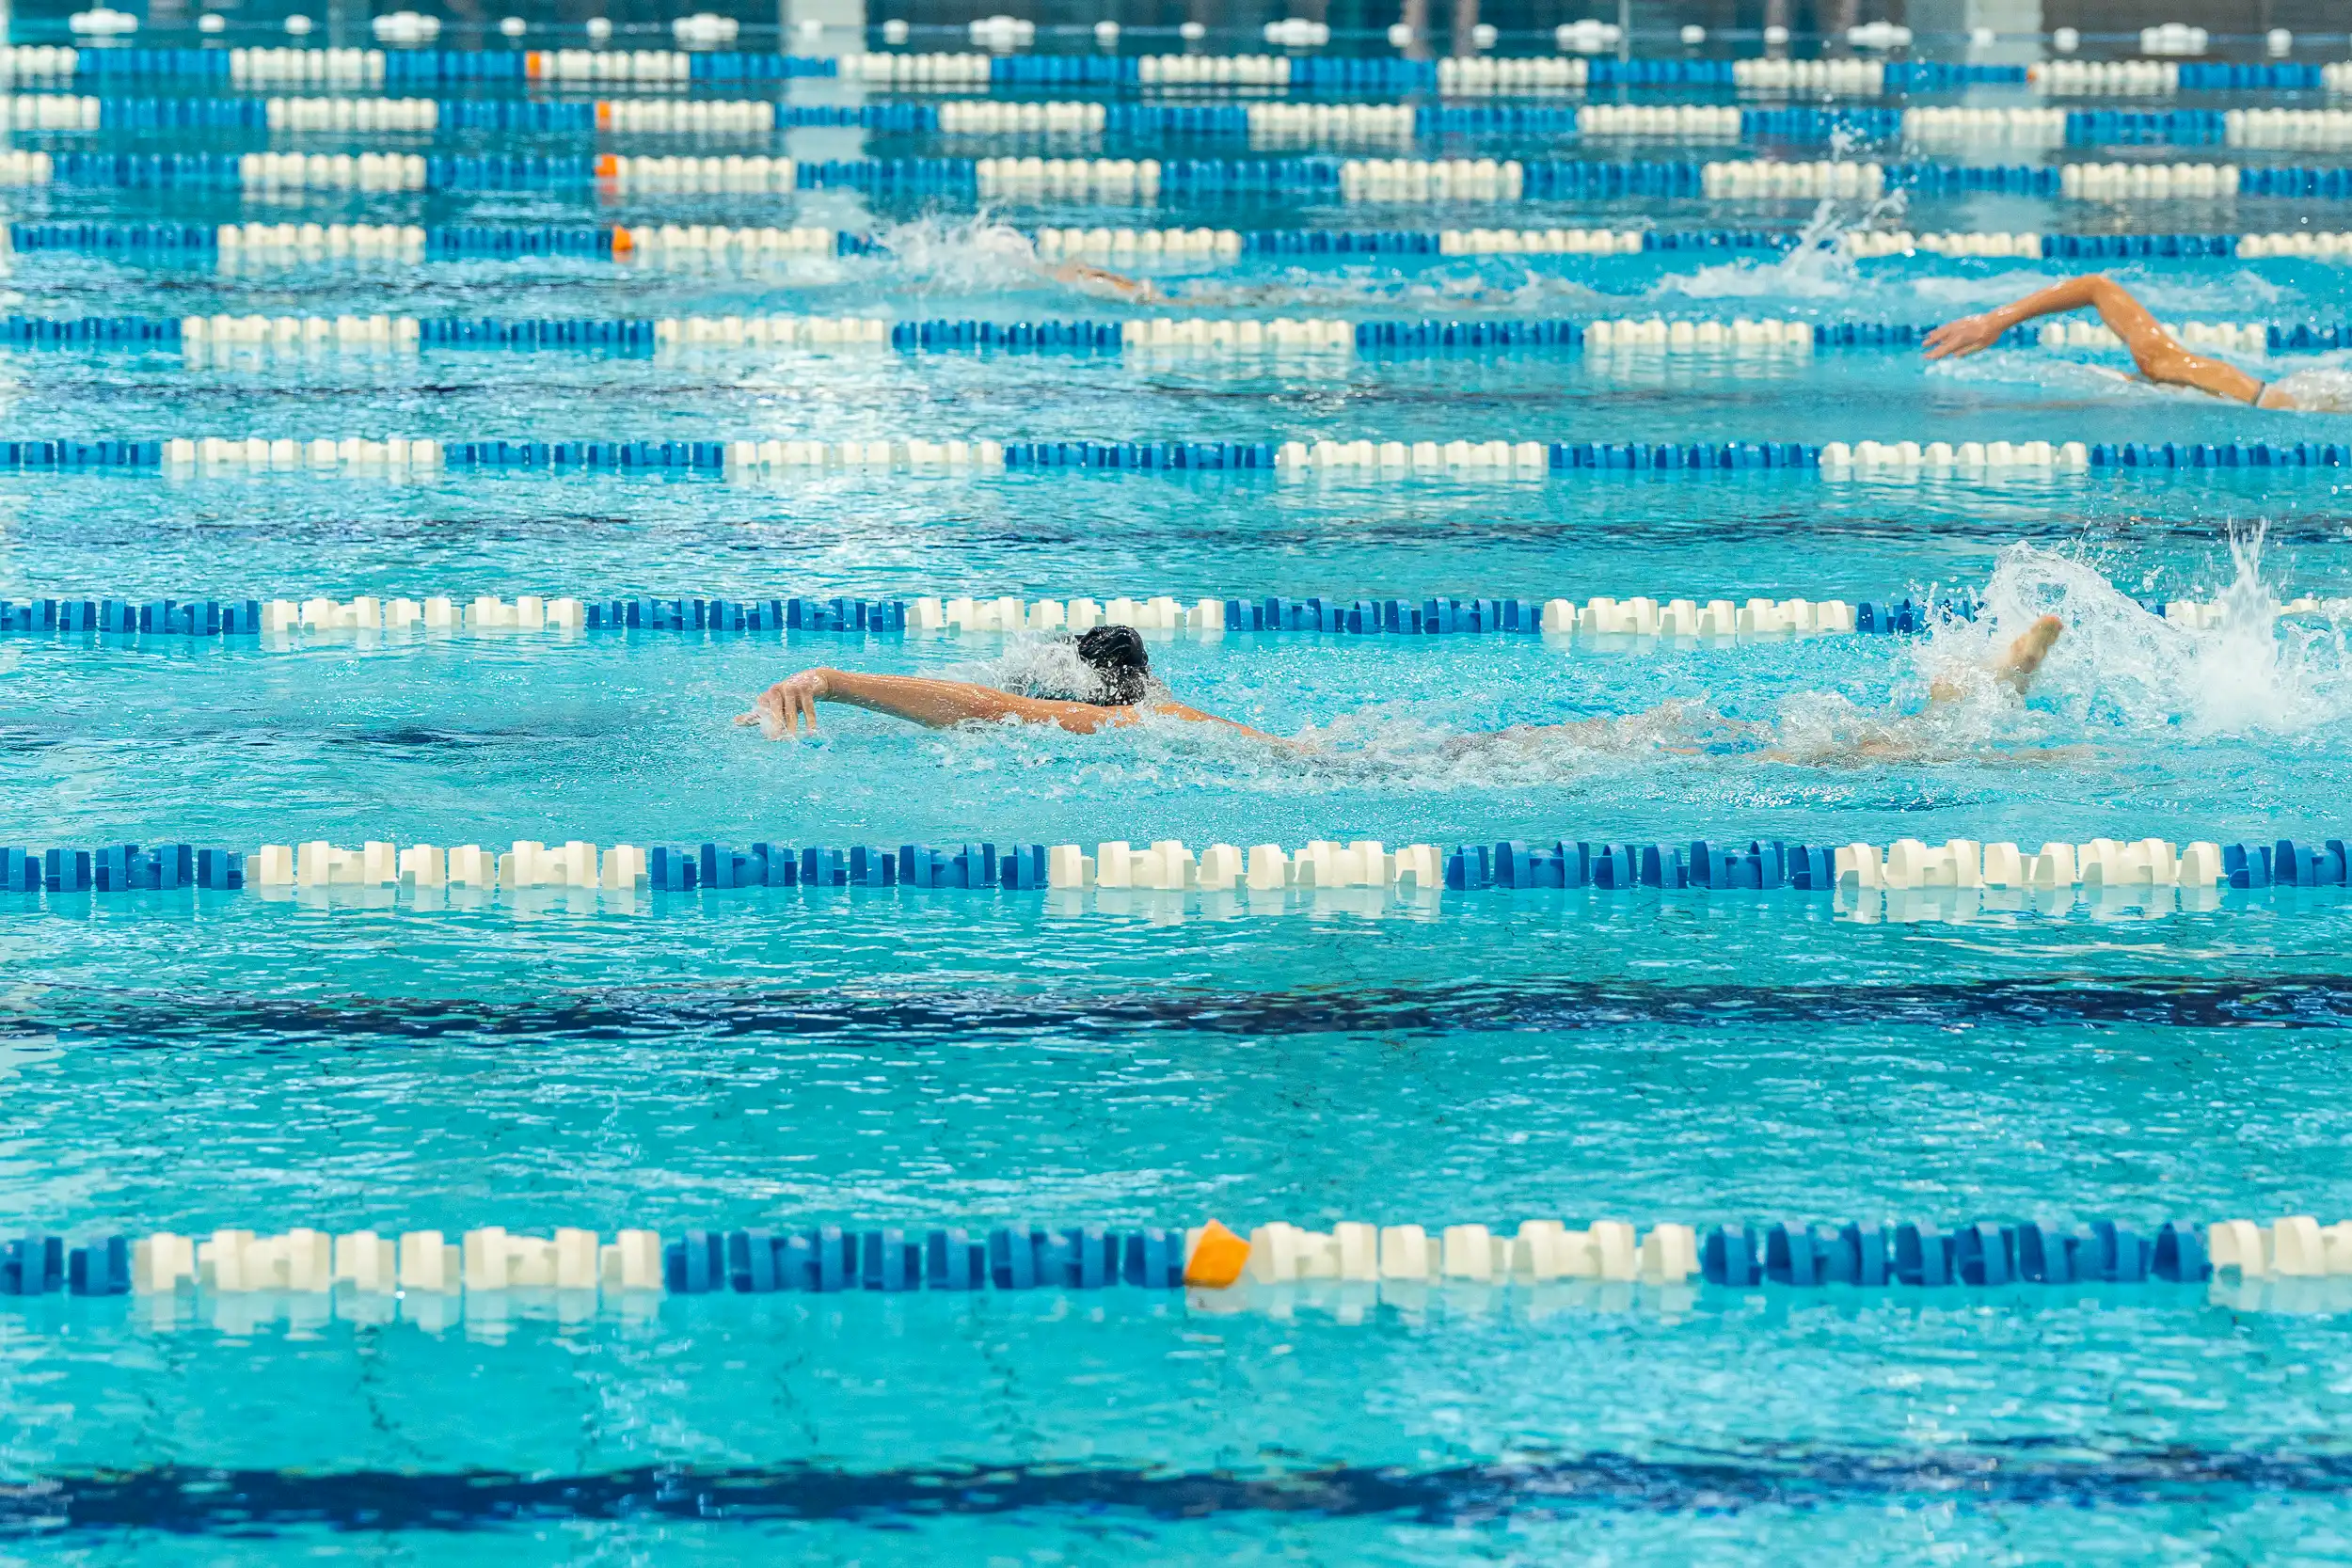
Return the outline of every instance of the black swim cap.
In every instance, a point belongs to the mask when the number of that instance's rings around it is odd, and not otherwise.
[[[1142,700],[1148,690],[1150,667],[1143,641],[1134,628],[1125,626],[1099,626],[1083,633],[1076,641],[1077,657],[1092,671],[1101,686],[1101,695],[1093,700],[1106,705],[1131,705]]]

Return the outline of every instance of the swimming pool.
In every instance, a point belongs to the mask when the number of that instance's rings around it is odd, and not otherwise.
[[[2203,1255],[2209,1223],[2344,1214],[2335,1044],[2352,1003],[2343,888],[2235,875],[2026,886],[1607,885],[1599,846],[1682,866],[1868,845],[2013,845],[2301,846],[2319,882],[2341,883],[2352,563],[2332,421],[2122,385],[2120,351],[2028,340],[1930,367],[1902,336],[2085,265],[2064,255],[1855,255],[1845,232],[2228,236],[2208,252],[2102,261],[2168,322],[2230,325],[2256,376],[2343,363],[2341,261],[2239,253],[2239,236],[2332,227],[2335,198],[2085,200],[1997,190],[1868,202],[1647,195],[1419,205],[1195,191],[1158,205],[845,187],[694,192],[555,181],[526,189],[249,194],[218,183],[21,186],[3,315],[106,329],[0,331],[15,467],[0,465],[0,846],[66,852],[62,885],[0,893],[8,1127],[0,1184],[0,1528],[28,1559],[270,1561],[357,1548],[469,1560],[1307,1560],[2345,1558],[2342,1233],[2272,1231],[2271,1271]],[[928,732],[829,705],[819,743],[771,744],[731,722],[767,685],[808,665],[1020,683],[1057,657],[1045,631],[886,629],[960,598],[1145,618],[1152,664],[1182,701],[1309,745],[1297,753],[1191,725]],[[1216,129],[1084,138],[822,126],[754,138],[533,129],[268,134],[209,108],[205,128],[13,133],[49,152],[378,151],[472,157],[770,150],[797,159],[1324,156]],[[1616,254],[1305,253],[1263,240],[1108,265],[1152,278],[1150,302],[1056,280],[1034,258],[1038,230],[1185,226],[1248,236],[1555,229],[1807,240]],[[1912,606],[1913,630],[1625,635],[1489,613],[1634,599]],[[1090,345],[679,341],[652,324],[704,319],[1095,325]],[[818,74],[670,94],[798,106],[1160,100],[1118,83],[892,90]],[[463,886],[458,851],[579,845],[782,874]],[[1382,154],[1706,162],[1759,147],[1481,126]],[[1209,886],[1212,847],[1431,847],[1427,874]],[[151,241],[281,219],[476,234],[368,257]],[[71,855],[211,849],[240,886],[80,887]],[[1122,341],[1121,323],[1344,322],[1315,347]],[[1880,153],[1963,166],[2154,157],[2106,119],[2058,145]],[[305,95],[580,104],[644,91],[451,83],[300,87]],[[235,104],[265,89],[119,69],[17,89]],[[700,223],[851,236],[747,261],[741,241],[615,247],[614,230]],[[266,630],[59,627],[162,604],[290,610]],[[2022,705],[1975,672],[2041,611],[2068,628]],[[1795,324],[1779,343],[1597,343],[1591,323]],[[1185,1233],[1216,1219],[1255,1243],[1248,1277],[1184,1290]],[[2327,105],[2320,90],[2183,80],[2183,109]],[[489,626],[481,598],[618,610],[622,626]],[[1193,886],[1106,886],[1114,846],[1189,855]],[[330,323],[200,352],[180,324],[231,315]],[[1888,93],[1883,106],[2037,106],[2022,85]],[[2333,164],[2258,145],[2164,147],[2167,161]],[[575,253],[495,259],[481,235],[562,232]],[[806,625],[834,597],[898,609],[876,629]],[[158,443],[153,460],[61,461],[53,442]],[[1759,105],[1703,81],[1607,101]],[[433,855],[425,879],[358,869],[369,843]],[[413,348],[331,329],[372,315],[421,323]],[[744,463],[735,443],[829,442],[816,458]],[[437,464],[311,448],[437,441]],[[173,461],[161,442],[302,443]],[[1418,460],[1450,442],[1506,444],[1503,462]],[[2044,460],[1958,460],[1991,442],[2050,444]],[[158,1235],[206,1244],[176,1283]],[[1395,83],[1316,101],[1412,102]],[[1566,325],[1508,344],[1473,327]]]

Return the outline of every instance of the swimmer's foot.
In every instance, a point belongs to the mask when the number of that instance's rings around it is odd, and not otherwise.
[[[2014,641],[1995,671],[1996,676],[2022,695],[2063,632],[2063,622],[2056,614],[2044,614]]]
[[[2012,642],[2002,658],[1990,670],[1994,678],[2023,696],[2032,679],[2063,631],[2063,623],[2057,615],[2043,615]],[[1966,682],[1944,676],[1931,683],[1930,700],[1932,705],[1963,701],[1969,694]]]

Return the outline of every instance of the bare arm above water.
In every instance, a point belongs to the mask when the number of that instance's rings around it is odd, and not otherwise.
[[[969,721],[1043,723],[1082,735],[1134,723],[1150,715],[1216,725],[1278,745],[1294,748],[1297,744],[1171,701],[1109,705],[1019,696],[976,683],[933,678],[867,674],[818,666],[773,685],[737,723],[759,725],[772,739],[798,734],[804,719],[809,734],[817,731],[817,704],[821,701],[844,704],[940,729]]]
[[[2265,395],[2264,384],[2233,366],[2193,354],[2172,337],[2127,290],[2100,274],[2068,278],[1995,310],[1948,323],[1930,333],[1925,345],[1928,359],[1964,356],[1993,345],[2010,327],[2038,317],[2087,308],[2095,309],[2105,324],[2123,341],[2142,375],[2152,382],[2190,387],[2226,399],[2253,404]],[[2272,406],[2290,406],[2284,401],[2273,401]]]

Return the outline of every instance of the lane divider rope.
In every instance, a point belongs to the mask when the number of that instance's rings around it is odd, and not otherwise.
[[[2038,166],[1764,160],[1710,163],[1437,159],[908,158],[806,161],[763,155],[629,157],[616,154],[421,154],[404,151],[98,153],[0,151],[0,186],[205,190],[414,192],[596,191],[783,193],[839,188],[877,195],[944,195],[980,200],[1055,198],[1146,204],[1168,198],[1269,197],[1377,204],[1581,200],[1624,197],[1735,200],[1872,198],[1898,188],[1927,197],[1999,193],[2102,201],[2250,197],[2352,200],[2352,168],[2296,166],[2267,167],[2205,163]]]
[[[926,134],[941,129],[942,110],[924,104],[873,103],[850,106],[787,104],[771,100],[684,100],[658,97],[574,102],[406,97],[163,98],[55,94],[0,94],[0,130],[61,131],[251,130],[282,133],[348,134],[353,132],[584,134],[767,136],[777,131],[804,128],[854,128],[883,134]]]
[[[1215,354],[1401,352],[1525,349],[1698,352],[1737,350],[1807,353],[1816,348],[1912,348],[1931,329],[1915,324],[1779,320],[1406,320],[1156,318],[1060,321],[887,321],[864,317],[761,316],[610,319],[539,319],[218,315],[183,317],[0,318],[0,345],[55,349],[180,347],[200,361],[206,350],[268,349],[305,356],[329,351],[375,355],[425,349],[577,350],[638,354],[672,349],[885,346],[906,352],[1180,352]],[[2258,355],[2289,350],[2330,350],[2352,344],[2352,325],[2191,323],[2165,324],[2186,346]],[[2010,346],[2121,348],[2121,340],[2100,323],[2078,320],[2012,329],[2000,341]]]
[[[628,98],[577,102],[378,97],[165,98],[36,93],[0,95],[0,130],[58,131],[237,129],[296,133],[506,131],[520,133],[769,136],[778,130],[823,127],[863,129],[882,134],[1247,139],[1261,147],[1337,148],[1455,137],[1570,139],[1638,138],[1696,144],[1836,145],[1901,142],[1935,149],[1994,145],[2029,150],[2120,146],[2221,147],[2311,150],[2352,147],[2352,113],[2341,109],[2083,110],[2034,107],[1756,107],[1698,103],[1511,106],[1392,103],[1120,103],[1096,100],[799,105],[766,100]]]
[[[354,87],[411,84],[463,85],[557,81],[668,86],[691,82],[776,81],[837,75],[840,63],[834,58],[759,54],[615,49],[540,51],[485,49],[298,47],[76,49],[72,47],[19,45],[0,47],[0,82],[20,77],[119,82],[178,78],[246,86],[291,85]]]
[[[294,266],[342,261],[413,265],[458,261],[577,258],[706,270],[727,262],[747,268],[774,257],[877,255],[883,248],[875,237],[824,230],[663,224],[596,228],[549,225],[427,227],[329,223],[215,225],[16,222],[0,230],[11,252],[87,254],[148,261],[203,259],[222,264]],[[1418,230],[1046,228],[1034,232],[1041,260],[1082,259],[1131,265],[1259,257],[1421,259],[1461,256],[1780,255],[1804,243],[1793,231],[1717,229],[1687,230],[1464,229]],[[2080,261],[2303,259],[2339,262],[2352,259],[2352,232],[2311,230],[2268,233],[2106,234],[1979,233],[1849,230],[1833,245],[1859,260],[1926,255]]]
[[[1312,841],[1292,852],[1276,844],[1207,846],[1198,857],[1182,842],[1074,844],[780,846],[759,841],[740,849],[707,841],[696,847],[516,841],[508,848],[369,841],[352,850],[324,841],[262,846],[255,854],[183,844],[0,848],[0,892],[69,894],[205,889],[600,890],[620,894],[761,887],[967,888],[1014,891],[1121,889],[1216,893],[1369,888],[1405,891],[1699,889],[1870,894],[1978,890],[2026,892],[2347,886],[2345,840],[2218,844],[2102,839],[2026,846],[1963,840],[1830,846],[1771,841],[1619,844],[1562,841],[1389,847],[1377,841]]]
[[[389,82],[482,84],[532,81],[646,84],[774,81],[835,74],[880,87],[1229,87],[1332,91],[1442,91],[1449,95],[1562,91],[1595,87],[1748,89],[1861,96],[1951,91],[1973,86],[2023,86],[2051,96],[2169,95],[2183,91],[2352,92],[2352,64],[2047,60],[2030,65],[1759,57],[1736,60],[1466,56],[1423,60],[1253,55],[1089,55],[876,52],[828,58],[733,51],[278,48],[85,50],[43,45],[0,50],[0,76],[125,81],[172,77],[248,84],[382,85]]]
[[[0,600],[0,633],[76,636],[215,637],[425,633],[687,631],[755,634],[795,630],[945,635],[1082,631],[1103,625],[1196,634],[1308,632],[1344,635],[1542,634],[1675,641],[1844,635],[1914,635],[1947,618],[1974,619],[1979,607],[1968,599],[1868,601],[1593,596],[1585,601],[1427,596],[1418,599],[1321,595],[1204,598],[1187,605],[1168,594],[1027,600],[1018,595],[866,599],[845,595],[735,600],[646,596],[598,599],[525,594],[510,602],[493,595],[216,600],[182,597]],[[2148,613],[2185,630],[2224,626],[2230,608],[2219,600],[2145,601]],[[2303,596],[2265,607],[2268,613],[2352,621],[2352,598]]]
[[[1705,474],[1807,471],[1838,481],[1887,472],[2029,483],[2060,475],[2124,469],[2307,469],[2352,466],[2352,447],[2341,442],[2096,443],[2049,441],[1576,443],[1487,441],[1139,442],[946,440],[503,441],[247,436],[131,440],[0,440],[0,471],[159,470],[175,478],[297,471],[409,478],[439,470],[537,474],[602,473],[751,478],[841,471],[978,472],[1062,470],[1264,473],[1278,477],[1402,481],[1420,476],[1502,483],[1606,471]]]
[[[2181,1283],[2314,1279],[2352,1274],[2352,1224],[2294,1214],[2273,1221],[2164,1222],[2146,1231],[2107,1218],[2088,1223],[1979,1221],[1945,1228],[1915,1222],[1710,1226],[1703,1231],[1680,1223],[1522,1221],[1509,1233],[1472,1222],[1438,1228],[1343,1220],[1323,1230],[1269,1221],[1242,1235],[1215,1220],[1184,1228],[1068,1226],[688,1229],[673,1241],[651,1229],[621,1229],[609,1243],[595,1229],[561,1227],[543,1236],[486,1226],[460,1233],[239,1229],[99,1236],[79,1243],[39,1232],[0,1242],[0,1296],[331,1294],[451,1297],[524,1290],[590,1292],[612,1297],[743,1293],[1141,1288],[1207,1291],[1320,1282],[1531,1287],[1555,1281],[1883,1289]]]

